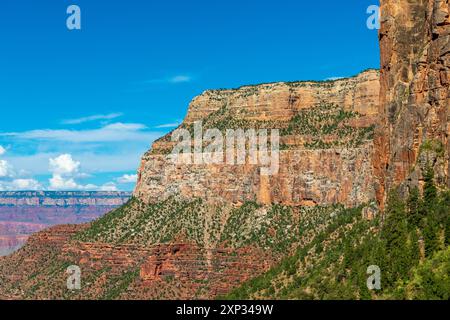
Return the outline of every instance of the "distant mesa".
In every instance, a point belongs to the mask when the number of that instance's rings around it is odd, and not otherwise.
[[[38,232],[48,227],[60,224],[80,224],[89,222],[118,207],[126,203],[131,196],[131,192],[89,192],[85,191],[81,192],[76,191],[72,192],[40,191],[22,191],[18,192],[10,191],[5,192],[0,192],[0,256],[7,255],[19,249],[26,241],[31,234]]]

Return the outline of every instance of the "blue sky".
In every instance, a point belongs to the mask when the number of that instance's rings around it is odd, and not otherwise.
[[[315,80],[355,75],[366,68],[379,68],[379,51],[376,30],[369,30],[366,25],[368,5],[378,4],[377,0],[351,0],[342,2],[329,0],[306,1],[294,0],[229,0],[225,1],[203,0],[128,1],[84,0],[1,0],[0,9],[0,189],[53,189],[132,190],[141,155],[149,148],[153,140],[167,132],[184,117],[190,100],[206,89],[236,87],[246,84],[280,81]],[[81,7],[81,30],[68,30],[66,26],[67,8],[71,3]]]

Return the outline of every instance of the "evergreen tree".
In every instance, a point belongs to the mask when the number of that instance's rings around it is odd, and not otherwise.
[[[420,258],[419,238],[416,230],[412,230],[410,234],[409,239],[409,250],[410,267],[413,267],[419,263],[420,259]]]
[[[426,219],[426,223],[425,227],[423,231],[425,246],[425,256],[427,257],[431,257],[435,251],[436,252],[439,248],[439,223],[438,223],[436,218],[436,214],[432,212],[432,213],[428,215]]]
[[[440,200],[436,209],[437,218],[441,228],[445,230],[445,242],[447,246],[449,244],[450,228],[449,226],[450,222],[450,193],[448,190],[447,192],[443,192],[440,196]]]
[[[428,164],[425,170],[424,175],[424,184],[423,205],[423,209],[425,216],[425,225],[423,229],[424,240],[425,244],[425,253],[426,257],[431,257],[435,251],[437,251],[439,247],[439,221],[437,213],[439,209],[438,203],[439,203],[438,195],[436,186],[434,184],[434,171],[432,166]]]
[[[445,234],[445,245],[448,246],[450,245],[450,215],[446,217]]]
[[[425,171],[423,175],[424,179],[424,202],[426,209],[431,208],[435,205],[437,198],[437,189],[435,185],[434,184],[434,171],[433,167],[429,164],[426,165]]]
[[[407,276],[410,263],[409,262],[409,254],[407,244],[408,237],[407,228],[407,219],[405,206],[400,198],[397,190],[393,190],[389,195],[385,213],[386,217],[382,230],[382,237],[385,242],[386,262],[386,280],[387,286],[392,286],[398,279],[402,279]]]
[[[420,214],[421,199],[420,198],[419,190],[417,187],[413,187],[415,188],[411,189],[409,195],[407,203],[408,213],[408,227],[410,230],[414,230],[418,227],[420,226],[421,217]]]

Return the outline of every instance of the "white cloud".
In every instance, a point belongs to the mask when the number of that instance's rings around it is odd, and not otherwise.
[[[78,153],[80,152],[72,153],[71,151],[72,156],[74,157],[83,164],[83,172],[78,172],[76,176],[79,178],[88,178],[97,173],[118,173],[135,171],[139,164],[141,156],[149,149],[144,146],[141,148],[136,148],[128,149],[118,148],[119,154],[101,154],[88,152]],[[49,158],[54,158],[60,155],[56,153],[39,153],[27,155],[17,156],[15,155],[8,158],[9,163],[14,163],[15,167],[20,168],[26,171],[28,175],[46,175],[49,171]]]
[[[175,76],[170,79],[169,78],[169,82],[174,83],[180,83],[189,82],[193,79],[189,76],[183,75],[178,75],[176,76]]]
[[[118,181],[117,182],[124,184],[132,183],[136,183],[138,178],[137,174],[126,174],[116,180]]]
[[[173,128],[179,127],[178,126],[182,123],[180,122],[174,122],[172,123],[163,124],[153,127],[156,129]]]
[[[80,189],[79,185],[75,182],[73,178],[65,178],[62,176],[58,174],[54,174],[49,180],[50,186],[48,187],[52,190],[76,190]]]
[[[0,178],[10,177],[13,176],[13,172],[12,167],[9,163],[8,161],[4,160],[0,160]]]
[[[72,124],[78,124],[95,121],[102,120],[111,120],[122,116],[124,114],[122,113],[112,113],[110,114],[100,114],[84,117],[79,117],[81,118],[63,120],[62,123],[65,124],[71,125]]]
[[[330,77],[325,79],[325,81],[334,81],[342,79],[344,79],[344,77],[338,77],[334,76],[336,77]]]
[[[187,75],[183,75],[179,74],[181,75],[176,75],[172,77],[160,78],[148,80],[143,83],[150,84],[175,84],[191,82],[192,81],[192,77]]]
[[[42,188],[41,184],[37,181],[33,179],[16,179],[12,181],[11,185],[11,189],[14,190],[24,190],[28,191],[41,190]]]
[[[4,155],[6,153],[6,149],[2,146],[0,144],[0,156]]]
[[[41,184],[37,181],[33,179],[15,179],[15,180],[4,182],[0,182],[0,191],[29,191],[42,190],[42,188]]]
[[[51,129],[35,130],[20,132],[1,133],[0,136],[12,138],[16,138],[28,140],[39,140],[73,142],[80,143],[87,142],[127,142],[131,141],[136,142],[150,142],[161,136],[161,133],[148,131],[146,126],[142,124],[130,123],[113,123],[97,129],[89,130],[67,130]]]
[[[54,174],[49,180],[49,190],[56,191],[76,191],[80,190],[85,191],[94,191],[99,189],[99,187],[93,184],[82,185],[77,183],[74,179],[74,178],[69,177],[65,177],[61,175],[57,174]]]
[[[79,161],[75,161],[70,154],[64,154],[54,158],[49,158],[49,169],[53,176],[49,180],[49,190],[94,190],[98,188],[97,186],[91,184],[87,185],[81,185],[77,183],[74,179],[74,175],[80,176],[84,176],[84,174],[78,174],[81,163]]]
[[[77,172],[80,166],[80,162],[76,161],[73,160],[71,155],[69,154],[64,154],[54,158],[50,158],[49,161],[50,166],[50,170],[53,174],[58,175],[66,174],[69,175],[73,174]]]
[[[98,189],[101,191],[118,191],[118,189],[115,183],[111,182],[110,182],[108,183],[107,183],[103,185]]]

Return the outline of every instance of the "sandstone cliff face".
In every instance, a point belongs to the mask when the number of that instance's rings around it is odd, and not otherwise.
[[[377,199],[383,204],[386,190],[405,182],[402,186],[420,184],[421,168],[415,165],[421,154],[421,146],[427,141],[439,144],[436,151],[431,155],[429,161],[434,165],[438,183],[450,186],[449,166],[450,100],[449,94],[450,78],[450,13],[448,0],[422,0],[414,1],[392,0],[381,0],[381,28],[380,32],[381,62],[380,123],[376,137],[376,154],[374,160],[375,173],[377,177]]]
[[[166,156],[174,146],[169,135],[155,142],[151,151],[144,156],[139,171],[139,180],[133,195],[147,203],[163,200],[174,195],[190,198],[197,197],[213,202],[230,202],[238,204],[253,200],[263,203],[279,203],[291,205],[309,205],[342,203],[351,207],[374,199],[372,159],[373,146],[371,138],[363,139],[357,143],[341,143],[346,139],[351,140],[349,132],[368,129],[375,124],[377,118],[379,94],[379,75],[377,70],[368,70],[352,78],[326,82],[311,82],[277,83],[243,87],[235,90],[221,90],[207,91],[192,101],[187,115],[181,127],[187,128],[200,119],[206,127],[226,129],[253,128],[281,129],[280,169],[277,174],[265,177],[260,175],[261,165],[183,165],[171,162]],[[325,129],[331,123],[321,124],[316,131],[303,130],[313,122],[329,116],[330,110],[319,106],[324,103],[341,108],[335,117],[348,113],[354,115],[344,122],[335,124],[335,131]],[[304,123],[298,123],[294,130],[293,122],[299,119],[306,119]]]

